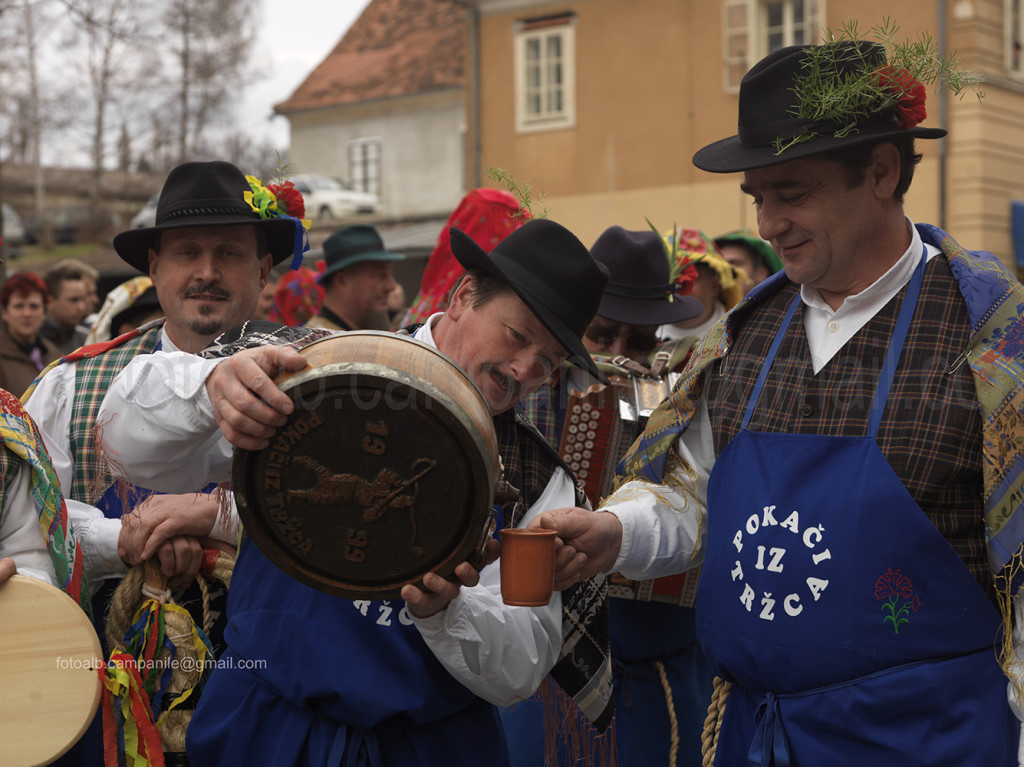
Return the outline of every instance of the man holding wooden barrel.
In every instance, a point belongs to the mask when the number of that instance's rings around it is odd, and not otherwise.
[[[303,765],[344,761],[401,766],[508,764],[503,732],[494,707],[530,697],[548,673],[591,722],[590,736],[604,729],[611,719],[611,671],[607,650],[606,589],[602,580],[587,581],[535,608],[502,604],[497,566],[457,565],[452,581],[428,571],[419,586],[403,586],[400,600],[350,600],[323,593],[289,578],[251,542],[243,544],[230,591],[227,664],[218,668],[205,689],[188,734],[191,765],[233,762]],[[525,223],[487,254],[456,228],[451,231],[453,252],[467,271],[446,309],[408,332],[451,358],[473,381],[492,415],[506,481],[519,488],[522,502],[502,506],[498,524],[522,527],[542,510],[584,501],[571,472],[515,406],[567,358],[602,379],[580,339],[596,312],[608,275],[570,231],[548,220]],[[111,387],[101,412],[110,417],[102,436],[131,478],[165,490],[229,476],[232,446],[261,451],[296,406],[272,381],[277,372],[302,369],[307,360],[288,345],[262,345],[214,359],[177,355],[136,360]]]

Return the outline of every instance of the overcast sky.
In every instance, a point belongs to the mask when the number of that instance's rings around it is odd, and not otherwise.
[[[237,112],[237,127],[257,138],[269,137],[279,149],[287,149],[289,138],[288,121],[282,116],[271,117],[274,104],[284,101],[337,43],[366,6],[370,0],[265,0],[262,4],[261,47],[262,62],[270,68],[270,75],[250,84]]]

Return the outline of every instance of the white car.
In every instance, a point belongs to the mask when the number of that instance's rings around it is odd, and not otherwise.
[[[158,192],[152,196],[136,214],[132,218],[130,224],[130,228],[147,228],[155,226],[156,209],[160,194]]]
[[[15,247],[24,244],[25,236],[22,220],[14,208],[7,203],[3,203],[3,220],[2,241],[9,247]]]
[[[372,213],[376,211],[380,201],[376,194],[351,189],[339,180],[325,175],[315,174],[297,174],[290,178],[296,189],[302,194],[307,218],[329,219],[346,217],[361,213]]]

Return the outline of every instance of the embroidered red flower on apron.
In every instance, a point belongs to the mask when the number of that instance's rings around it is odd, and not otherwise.
[[[895,631],[898,635],[900,625],[910,622],[908,616],[910,612],[917,612],[921,605],[920,599],[914,594],[911,580],[899,570],[888,569],[886,573],[880,576],[875,585],[875,598],[881,600],[885,600],[883,604],[884,622],[891,622]]]

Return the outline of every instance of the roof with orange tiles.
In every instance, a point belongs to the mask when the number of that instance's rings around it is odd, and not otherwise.
[[[451,0],[372,0],[337,45],[286,100],[274,106],[274,112],[281,114],[351,104],[364,101],[403,96],[462,85],[466,36],[466,9]]]

